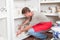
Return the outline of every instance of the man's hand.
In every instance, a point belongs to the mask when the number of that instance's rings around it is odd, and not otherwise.
[[[16,35],[17,37],[20,33],[20,31],[17,31]]]
[[[21,30],[22,26],[23,25],[18,25],[18,30]]]
[[[23,30],[18,30],[16,34],[16,36],[17,36],[23,32]]]

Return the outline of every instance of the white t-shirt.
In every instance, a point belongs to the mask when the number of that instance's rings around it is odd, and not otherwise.
[[[32,26],[38,23],[43,22],[50,22],[49,18],[44,15],[45,14],[39,13],[40,14],[35,13],[34,14],[30,23],[31,26],[32,24]]]

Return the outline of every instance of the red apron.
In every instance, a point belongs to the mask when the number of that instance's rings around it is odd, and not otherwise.
[[[38,32],[50,29],[52,26],[52,22],[42,22],[40,23],[39,23],[33,26],[34,31],[37,32]]]

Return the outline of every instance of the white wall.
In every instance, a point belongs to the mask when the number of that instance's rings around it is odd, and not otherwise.
[[[5,4],[6,0],[0,0],[0,17],[4,15],[2,14],[6,15],[5,10],[6,6],[6,2]]]
[[[0,19],[0,37],[4,37],[7,38],[7,20],[5,19]]]
[[[19,16],[23,14],[21,14],[21,9],[24,7],[28,7],[32,10],[35,11],[39,11],[40,7],[39,2],[39,0],[28,0],[24,1],[22,0],[18,0],[20,1],[15,1],[14,6],[15,4],[15,10],[16,10],[14,15],[16,16],[19,15]],[[20,14],[19,12],[20,10]]]
[[[6,7],[6,3],[5,5],[6,0],[0,0],[0,36],[0,40],[8,40],[4,38],[7,38],[7,22],[6,18],[1,18],[2,17],[5,15],[6,17],[6,13],[4,8]]]
[[[25,5],[25,1],[16,1],[14,2],[15,8],[15,15],[14,13],[15,17],[18,16],[23,15],[21,14],[21,10]]]
[[[5,7],[5,0],[0,0],[0,8],[3,7]],[[2,4],[3,4],[3,5],[2,6]]]
[[[27,0],[26,2],[26,6],[30,8],[31,8],[31,10],[35,11],[39,11],[40,7],[40,1],[38,0]]]

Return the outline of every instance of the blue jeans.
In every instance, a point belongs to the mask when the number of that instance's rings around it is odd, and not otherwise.
[[[32,28],[28,30],[28,34],[33,36],[37,38],[39,38],[43,40],[46,40],[47,36],[41,32],[35,32],[33,28]]]

